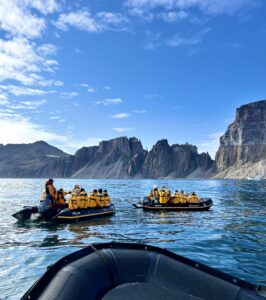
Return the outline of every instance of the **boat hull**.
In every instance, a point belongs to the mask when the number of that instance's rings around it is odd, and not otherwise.
[[[78,210],[72,210],[66,209],[61,211],[60,213],[53,217],[53,220],[57,222],[76,222],[83,221],[98,217],[105,217],[113,215],[115,211],[114,205],[112,203],[112,205],[102,208],[94,208]]]
[[[133,205],[137,208],[142,208],[143,210],[152,211],[205,211],[209,210],[213,203],[212,199],[208,198],[203,198],[200,203],[194,204],[189,203],[189,204],[166,205],[165,206],[163,205],[151,203],[145,203],[145,200],[143,204],[140,203]]]
[[[45,274],[38,280],[22,298],[22,300],[31,299],[48,299],[52,300],[61,299],[68,300],[76,299],[83,300],[87,299],[94,300],[98,299],[109,300],[113,299],[120,300],[128,299],[137,300],[148,300],[152,299],[161,300],[169,299],[198,300],[202,299],[213,300],[221,299],[232,300],[245,300],[250,299],[255,300],[266,299],[257,293],[261,288],[202,264],[157,247],[139,244],[113,243],[94,244],[67,256],[61,259],[53,265],[49,267]]]

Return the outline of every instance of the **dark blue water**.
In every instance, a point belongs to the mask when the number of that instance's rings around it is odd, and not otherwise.
[[[0,179],[0,299],[19,299],[23,294],[46,269],[51,264],[62,257],[91,243],[108,241],[141,242],[163,247],[182,255],[193,259],[256,284],[266,286],[266,181],[195,180],[64,180],[55,180],[55,186],[70,189],[78,182],[87,190],[94,188],[107,188],[116,207],[116,213],[113,217],[75,224],[52,225],[48,223],[28,222],[20,225],[10,215],[24,206],[38,203],[44,180],[36,179]],[[188,192],[195,191],[202,197],[212,197],[214,205],[208,212],[170,212],[152,213],[133,208],[132,204],[138,201],[141,196],[147,194],[154,185],[159,186],[165,185],[173,189],[182,189]]]

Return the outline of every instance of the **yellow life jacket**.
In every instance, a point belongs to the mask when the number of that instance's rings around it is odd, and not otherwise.
[[[148,196],[148,198],[151,200],[149,201],[153,201],[153,192],[151,191]]]
[[[88,198],[86,192],[81,192],[79,196],[77,197],[78,205],[80,209],[86,209],[88,205]]]
[[[171,194],[170,190],[167,188],[165,188],[165,190],[167,197],[169,197],[170,199]]]
[[[111,202],[110,196],[107,194],[103,195],[105,196],[105,203],[104,201],[105,207],[110,206]]]
[[[88,202],[87,206],[88,208],[92,208],[97,207],[96,195],[94,193],[90,193],[90,196],[88,198]]]
[[[186,196],[182,193],[180,193],[180,203],[184,203],[182,204],[187,203],[188,197]]]
[[[189,203],[194,203],[194,204],[199,202],[199,197],[196,195],[191,195],[189,198]]]
[[[165,191],[160,190],[159,195],[159,203],[162,204],[166,204],[168,202],[169,198],[169,197]]]
[[[180,197],[179,193],[175,193],[173,196],[172,198],[171,196],[171,200],[170,203],[173,204],[179,204],[180,202]]]
[[[72,194],[70,198],[69,196],[68,204],[68,208],[71,210],[74,210],[79,209],[78,201],[77,197],[78,199],[78,196],[74,194]]]
[[[106,197],[104,194],[98,192],[96,198],[101,205],[101,207],[105,207]]]
[[[66,203],[65,200],[64,195],[68,194],[65,192],[61,193],[57,193],[57,197],[56,202],[57,205],[64,205]]]

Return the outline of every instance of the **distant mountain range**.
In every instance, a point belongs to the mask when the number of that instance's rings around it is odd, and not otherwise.
[[[144,150],[139,139],[122,137],[100,142],[99,146],[85,147],[81,148],[73,155],[65,153],[61,150],[42,141],[29,144],[16,144],[0,145],[0,177],[29,178],[47,177],[78,178],[208,178],[214,176],[218,178],[244,178],[259,175],[264,178],[266,173],[266,100],[244,105],[237,109],[236,119],[228,128],[226,132],[220,139],[220,146],[214,162],[208,153],[198,153],[197,147],[189,144],[180,145],[176,144],[170,146],[166,139],[160,140],[148,151]]]

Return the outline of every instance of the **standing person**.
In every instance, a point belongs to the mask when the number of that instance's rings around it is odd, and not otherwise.
[[[46,220],[50,220],[55,212],[54,207],[54,202],[55,202],[57,197],[57,193],[55,188],[53,184],[53,179],[48,179],[45,183],[44,191],[42,193],[40,204],[38,210],[42,217]]]

